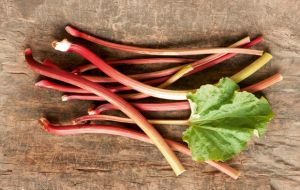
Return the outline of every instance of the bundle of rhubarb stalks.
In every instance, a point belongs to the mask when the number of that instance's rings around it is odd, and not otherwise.
[[[89,110],[87,115],[74,119],[70,125],[51,124],[45,117],[40,119],[43,129],[50,134],[63,136],[70,135],[91,133],[116,135],[134,139],[155,145],[163,155],[177,176],[186,170],[174,153],[174,151],[180,152],[199,162],[205,162],[235,179],[237,179],[241,173],[227,165],[224,161],[229,160],[246,148],[247,144],[253,136],[261,136],[265,131],[266,126],[273,116],[270,105],[264,97],[256,97],[253,93],[264,89],[282,80],[282,76],[278,73],[255,84],[240,89],[238,83],[251,75],[271,60],[272,56],[268,53],[250,48],[263,41],[263,37],[258,37],[252,40],[246,37],[226,47],[218,48],[172,49],[153,49],[119,44],[106,41],[87,34],[68,25],[65,30],[71,35],[97,44],[105,47],[137,54],[143,54],[146,58],[134,59],[124,59],[104,60],[87,48],[79,44],[72,43],[66,40],[52,42],[53,49],[67,53],[75,53],[88,60],[89,64],[82,65],[70,72],[62,70],[54,63],[47,59],[40,63],[33,58],[31,49],[27,48],[24,53],[27,64],[34,71],[51,79],[36,82],[36,86],[60,91],[67,94],[62,97],[64,101],[74,99],[99,101],[99,105]],[[238,54],[254,55],[258,58],[246,67],[232,76],[221,78],[218,83],[202,85],[198,89],[172,90],[166,88],[178,80],[184,80],[185,77],[221,63]],[[123,64],[132,65],[158,64],[175,62],[177,66],[158,71],[139,74],[126,75],[117,70],[114,66]],[[164,138],[152,125],[185,125],[186,129],[182,136],[183,142],[178,142]],[[147,119],[142,113],[149,112],[161,112],[165,114],[170,111],[181,111],[190,112],[190,117],[184,120],[166,119]],[[96,124],[100,121],[114,121],[114,122],[135,124],[140,127],[141,131],[110,125]],[[140,100],[148,97],[169,100],[169,102],[155,103],[139,103]],[[126,117],[106,114],[111,110],[118,110],[124,113]],[[106,75],[89,75],[85,73],[91,70],[99,70]],[[209,56],[196,60],[187,56],[205,54]],[[146,55],[152,55],[148,59]]]

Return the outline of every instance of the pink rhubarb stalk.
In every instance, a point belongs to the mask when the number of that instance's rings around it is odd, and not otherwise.
[[[132,103],[132,105],[141,111],[152,111],[156,112],[161,111],[175,111],[186,110],[190,110],[190,105],[188,101],[179,101],[181,102],[161,103]],[[241,88],[241,91],[247,91],[251,93],[255,93],[256,92],[267,88],[281,81],[282,79],[282,75],[278,73],[259,82],[244,88]],[[114,105],[107,103],[106,103],[99,106],[95,109],[89,109],[88,113],[91,115],[95,115],[100,114],[105,111],[113,110],[117,110],[117,109]]]
[[[209,48],[187,49],[158,49],[144,48],[119,44],[106,41],[92,36],[82,32],[70,26],[66,26],[66,31],[70,34],[75,37],[78,37],[89,41],[106,47],[115,49],[128,52],[143,54],[151,55],[172,56],[194,55],[205,54],[212,54],[233,53],[248,54],[253,55],[257,55],[261,56],[263,53],[263,51],[240,48]]]
[[[107,134],[120,136],[129,138],[152,144],[153,143],[149,137],[142,133],[134,130],[119,127],[104,125],[69,125],[59,126],[50,124],[44,117],[39,121],[42,125],[44,130],[50,134],[62,136],[68,135],[87,134]],[[205,162],[233,178],[236,179],[239,177],[240,173],[234,169],[224,163],[216,161],[205,161]],[[186,155],[191,157],[191,152],[188,147],[181,143],[171,140],[165,139],[168,145],[174,150],[182,153]]]
[[[247,91],[253,93],[257,92],[258,91],[262,90],[276,83],[281,81],[283,78],[281,74],[280,73],[276,73],[278,74],[273,75],[270,77],[264,80],[257,83],[241,89],[241,91]]]
[[[150,86],[138,81],[131,78],[123,74],[104,62],[103,60],[86,48],[80,45],[71,43],[66,40],[64,40],[60,42],[54,42],[53,45],[55,49],[64,52],[74,52],[82,56],[94,64],[103,72],[112,78],[113,78],[124,85],[143,93],[155,97],[164,99],[177,100],[185,100],[186,98],[186,94],[190,91],[178,91],[162,89]]]
[[[26,49],[24,53],[27,62],[31,69],[45,76],[68,83],[81,88],[89,91],[92,93],[102,97],[117,107],[130,118],[134,120],[137,125],[148,135],[151,140],[157,147],[165,157],[174,171],[176,175],[179,175],[185,171],[184,167],[182,165],[174,153],[168,145],[163,138],[152,125],[148,122],[146,118],[130,104],[120,97],[98,84],[94,83],[74,74],[66,72],[60,69],[47,66],[40,64],[32,58],[32,52],[30,49]]]

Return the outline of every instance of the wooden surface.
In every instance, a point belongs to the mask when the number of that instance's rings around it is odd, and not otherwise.
[[[59,190],[108,189],[242,189],[281,190],[300,189],[300,147],[300,41],[299,34],[300,0],[232,1],[207,1],[201,0],[187,1],[179,0],[133,1],[119,0],[109,1],[87,0],[83,1],[37,0],[26,1],[6,0],[0,2],[0,190],[39,189]],[[134,44],[146,47],[155,47],[159,48],[225,46],[248,34],[253,37],[260,34],[264,35],[266,42],[256,47],[270,52],[275,56],[270,64],[248,79],[243,84],[250,84],[280,71],[285,78],[282,82],[263,91],[273,107],[276,117],[269,126],[266,135],[260,139],[255,139],[244,152],[228,163],[242,172],[241,178],[235,181],[205,164],[197,163],[182,154],[178,154],[188,171],[179,177],[175,177],[168,164],[154,146],[120,137],[101,135],[86,135],[63,137],[51,136],[42,131],[36,121],[43,115],[53,122],[67,123],[72,118],[85,114],[90,102],[73,101],[69,102],[60,102],[61,93],[35,88],[34,84],[40,77],[25,66],[22,52],[25,47],[32,47],[35,56],[40,60],[49,57],[60,64],[65,69],[81,63],[83,59],[72,54],[64,54],[53,50],[50,45],[53,39],[71,38],[64,31],[64,26],[69,23],[109,40],[129,44]],[[251,62],[256,57],[243,55],[234,58],[219,66],[178,82],[174,87],[185,89],[199,86],[201,84],[214,82],[221,76],[229,76]],[[185,127],[173,126],[159,126],[157,128],[167,137],[178,140]],[[83,42],[104,57],[137,57],[137,55],[120,53]],[[183,113],[165,113],[164,117],[176,117]],[[139,73],[146,68],[135,68]],[[124,73],[129,68],[125,66]]]

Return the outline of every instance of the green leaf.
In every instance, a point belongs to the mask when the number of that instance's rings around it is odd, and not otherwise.
[[[271,108],[267,100],[263,97],[259,99],[252,94],[247,92],[239,92],[239,87],[235,82],[228,78],[223,78],[215,85],[203,85],[194,93],[190,93],[187,97],[191,105],[192,113],[190,119],[190,127],[183,133],[183,139],[188,145],[192,153],[192,158],[197,161],[212,160],[217,160],[224,161],[230,159],[241,151],[246,147],[247,143],[252,137],[254,133],[263,134],[266,126],[273,116]]]

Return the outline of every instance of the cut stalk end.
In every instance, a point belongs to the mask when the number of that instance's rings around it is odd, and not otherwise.
[[[88,115],[96,115],[95,106],[96,105],[91,105],[88,109],[87,113],[88,111]]]
[[[38,120],[38,121],[41,126],[42,129],[46,131],[48,131],[47,128],[47,126],[51,123],[45,118],[43,117]]]
[[[26,48],[24,51],[25,57],[27,55],[31,55],[32,54],[32,50],[30,48]]]
[[[52,43],[52,47],[56,50],[64,52],[68,51],[71,46],[71,44],[67,39],[63,39],[63,40],[59,42],[57,41],[53,41]]]
[[[48,87],[49,86],[48,83],[49,85],[48,81],[44,80],[42,80],[40,81],[36,83],[35,82],[35,86],[40,87]]]
[[[245,79],[254,73],[266,64],[272,59],[272,55],[268,53],[264,53],[263,55],[248,66],[242,70],[231,77],[230,78],[237,83],[238,83]]]
[[[68,101],[69,99],[67,95],[64,95],[61,97],[62,101]]]
[[[67,32],[68,33],[73,36],[76,37],[80,37],[79,31],[69,25],[68,24],[65,28],[65,29]]]

